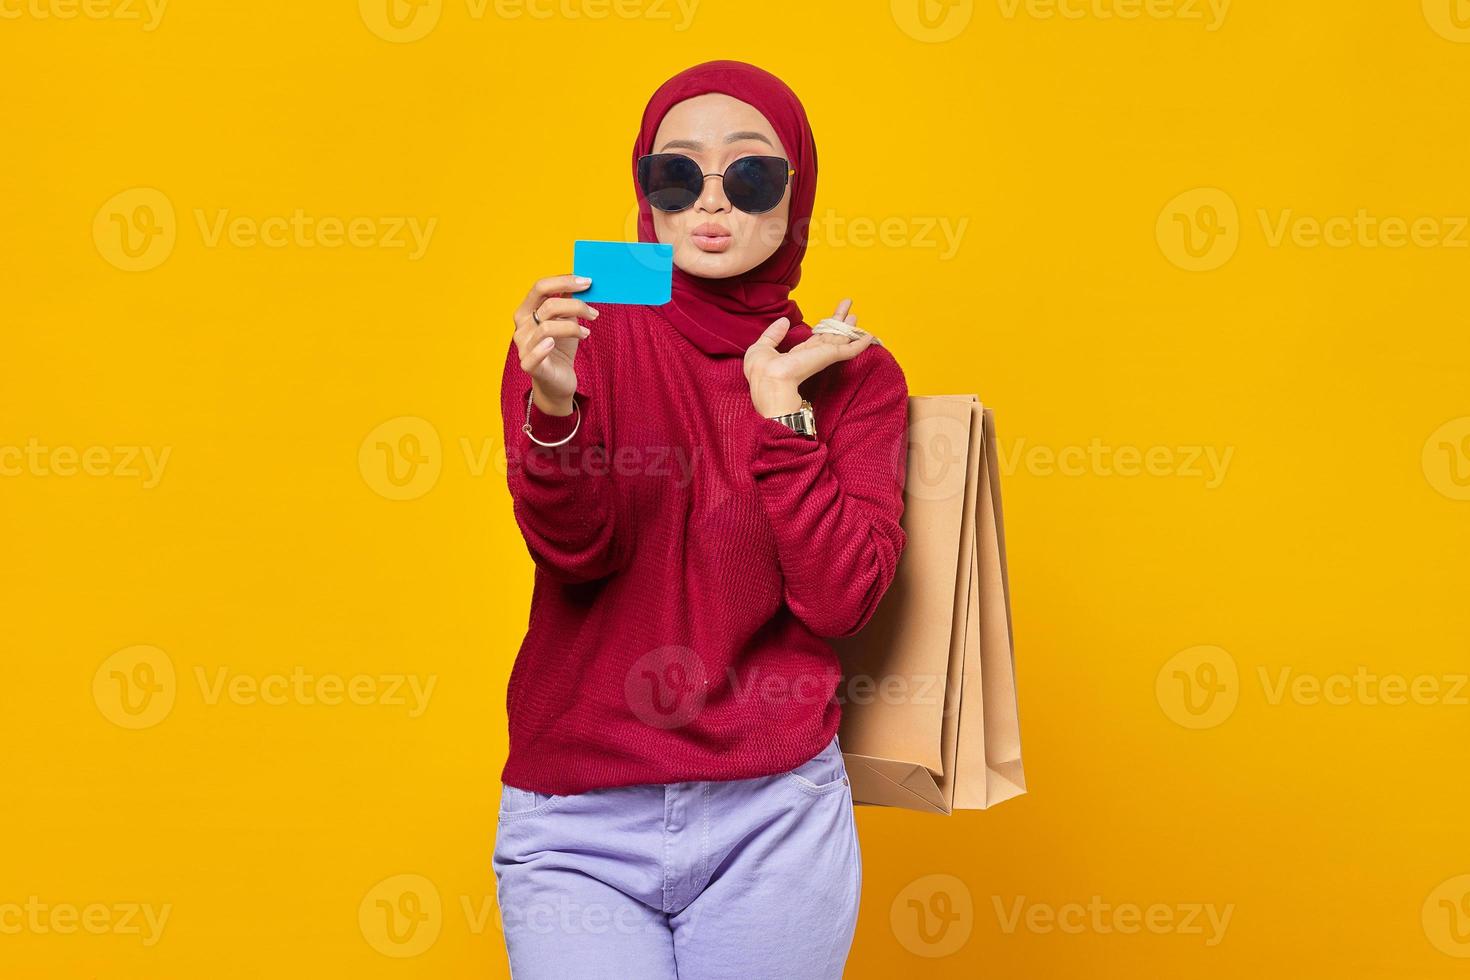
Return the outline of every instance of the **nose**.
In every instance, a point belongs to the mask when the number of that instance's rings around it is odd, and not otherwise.
[[[723,174],[706,174],[704,180],[704,184],[698,204],[699,211],[705,213],[720,213],[729,211],[731,207],[723,188]],[[710,184],[711,178],[720,178],[720,184]]]

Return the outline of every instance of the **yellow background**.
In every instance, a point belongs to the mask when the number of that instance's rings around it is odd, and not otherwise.
[[[0,477],[4,675],[0,688],[0,904],[38,902],[120,925],[127,902],[171,910],[158,942],[134,931],[0,931],[0,975],[20,977],[505,976],[490,860],[505,740],[504,685],[526,620],[532,571],[505,492],[497,396],[512,309],[536,276],[569,271],[572,240],[628,234],[630,145],[645,98],[673,71],[712,57],[750,59],[786,78],[807,104],[821,151],[818,226],[798,297],[815,318],[845,297],[900,358],[914,394],[975,392],[998,411],[1029,795],[988,812],[942,817],[860,808],[866,887],[850,977],[1447,977],[1464,975],[1470,943],[1464,765],[1470,532],[1470,374],[1465,303],[1470,20],[1464,3],[1235,2],[1220,21],[1202,0],[1069,4],[1067,17],[1040,2],[815,4],[702,0],[687,19],[669,0],[483,5],[454,0],[386,12],[385,1],[172,3],[154,23],[139,0],[2,0],[0,447],[47,447]],[[435,687],[418,715],[371,679],[363,703],[269,702],[212,688],[218,677],[260,680],[299,672],[337,681],[410,675]],[[1223,938],[1182,928],[1121,933],[1111,912],[1071,930],[1004,924],[1017,902],[1064,915],[1070,904],[1231,910]],[[221,214],[256,222],[295,214],[368,221],[357,245],[290,236],[280,248],[206,234]],[[1440,688],[1390,705],[1356,683],[1336,704],[1277,688],[1283,672],[1324,682],[1363,671]],[[1390,248],[1368,230],[1316,247],[1301,220],[1352,219],[1361,209],[1376,220],[1432,218],[1419,242]],[[397,216],[436,222],[423,255],[375,244]],[[375,922],[408,891],[418,898],[420,932],[390,937]],[[160,718],[140,718],[116,701],[117,677],[149,682]],[[388,479],[378,442],[422,460],[405,486]],[[919,939],[909,900],[963,914]],[[1226,707],[1201,720],[1186,684],[1213,678]],[[127,257],[113,216],[164,232]],[[70,476],[67,450],[107,449]],[[170,455],[149,486],[141,450]],[[1153,450],[1153,466],[1128,476],[1127,453]],[[1230,461],[1210,477],[1204,449]]]

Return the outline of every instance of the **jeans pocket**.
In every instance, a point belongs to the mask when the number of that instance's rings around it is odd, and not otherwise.
[[[533,815],[550,809],[566,797],[517,787],[502,782],[502,789],[498,815],[503,819],[514,819]]]
[[[824,749],[810,759],[783,774],[785,779],[806,793],[813,795],[823,795],[842,790],[849,783],[841,750],[836,735]]]

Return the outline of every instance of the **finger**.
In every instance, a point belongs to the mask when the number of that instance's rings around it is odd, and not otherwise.
[[[545,320],[538,326],[531,326],[523,333],[517,333],[517,342],[522,357],[549,338],[554,342],[557,338],[582,338],[591,332],[576,320]]]
[[[820,333],[813,332],[808,338],[792,348],[793,352],[808,347],[820,348],[846,345],[851,342],[851,338],[839,333],[825,331]]]
[[[812,375],[830,364],[845,359],[844,351],[858,343],[839,335],[834,341],[829,342],[824,338],[819,343],[815,337],[790,349],[786,357],[803,356],[805,360],[810,358],[811,369],[807,376]],[[810,351],[805,345],[810,344]]]
[[[852,304],[852,298],[845,298],[839,304],[834,315],[834,319],[842,320],[847,314]]]
[[[848,325],[856,326],[857,320],[857,315],[851,313],[846,316],[845,321]]]
[[[789,330],[791,323],[790,319],[783,316],[767,327],[754,344],[764,344],[774,349]]]
[[[580,318],[595,320],[600,314],[597,310],[581,300],[574,298],[553,297],[543,301],[536,311],[541,320]]]
[[[523,355],[519,361],[523,372],[530,374],[548,357],[555,347],[554,338],[546,338],[529,352]]]
[[[540,279],[534,284],[517,311],[527,313],[538,308],[549,297],[565,293],[580,292],[591,286],[591,280],[585,277],[579,277],[572,274],[564,274]]]
[[[839,361],[851,359],[872,344],[871,335],[866,335],[862,338],[857,340],[850,340],[846,338],[838,338],[845,342],[827,345],[823,353],[826,358],[826,363],[823,367]]]
[[[848,360],[856,356],[873,344],[874,337],[870,334],[864,334],[862,337],[836,350],[836,360]]]

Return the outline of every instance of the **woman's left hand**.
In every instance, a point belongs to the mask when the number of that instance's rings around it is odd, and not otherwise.
[[[744,371],[750,386],[752,401],[757,411],[767,418],[798,411],[802,400],[797,385],[835,362],[854,358],[874,342],[873,335],[867,334],[856,340],[832,333],[815,334],[783,354],[776,347],[790,328],[790,319],[783,317],[771,324],[744,355]],[[852,304],[851,299],[843,299],[833,317],[851,325],[856,325],[856,315],[849,312]]]

